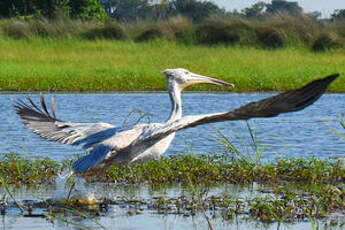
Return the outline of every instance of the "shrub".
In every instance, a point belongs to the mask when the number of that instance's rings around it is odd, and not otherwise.
[[[231,45],[236,43],[240,41],[240,35],[229,27],[229,25],[224,22],[216,21],[209,21],[204,23],[197,27],[195,34],[197,42],[203,44],[211,45],[216,44],[224,44]]]
[[[257,42],[257,37],[255,29],[256,25],[257,24],[250,21],[234,17],[236,18],[231,18],[231,20],[227,22],[228,24],[228,29],[234,33],[235,33],[240,36],[240,40],[239,42],[244,45],[255,45]]]
[[[175,16],[177,17],[172,17],[167,20],[166,22],[159,24],[159,28],[163,33],[165,37],[171,40],[178,40],[184,42],[190,42],[193,40],[193,36],[194,26],[191,20],[181,16]]]
[[[35,36],[44,37],[55,37],[57,34],[55,25],[53,25],[46,20],[35,20],[29,23],[32,34],[34,34]]]
[[[341,20],[343,21],[338,21],[331,24],[327,27],[328,30],[333,32],[337,34],[338,35],[340,39],[345,39],[345,20]]]
[[[276,29],[272,28],[259,28],[257,31],[257,35],[258,41],[263,47],[270,48],[277,48],[285,46],[283,37]]]
[[[115,23],[107,23],[102,25],[98,25],[94,28],[89,30],[85,33],[84,32],[84,37],[87,39],[92,39],[90,40],[97,39],[101,39],[120,40],[124,40],[128,38],[127,34],[126,34],[121,26]]]
[[[135,41],[140,42],[145,41],[162,38],[173,41],[178,41],[186,43],[194,43],[194,31],[195,25],[188,19],[184,17],[180,16],[176,16],[174,17],[170,17],[169,19],[156,22],[147,22],[149,21],[134,24],[130,24],[128,27],[133,35]]]
[[[28,39],[32,37],[32,33],[30,29],[30,27],[27,22],[18,20],[6,20],[2,25],[3,34],[6,36],[17,39]]]
[[[306,14],[292,15],[285,13],[278,13],[280,14],[270,15],[266,17],[262,25],[268,29],[274,29],[282,39],[284,43],[291,45],[297,45],[301,43],[305,45],[310,45],[310,44],[318,33],[318,25],[314,19]]]
[[[316,52],[322,52],[327,50],[332,49],[338,48],[342,46],[342,44],[335,34],[331,33],[323,33],[319,35],[313,43],[312,46],[312,50]]]
[[[135,40],[137,42],[143,42],[160,38],[163,38],[164,36],[162,31],[157,27],[153,27],[145,30],[136,37]]]

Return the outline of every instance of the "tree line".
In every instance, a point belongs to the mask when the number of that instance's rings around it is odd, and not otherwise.
[[[260,2],[256,3],[250,7],[246,8],[241,11],[228,12],[210,1],[188,0],[117,0],[0,0],[0,18],[22,17],[27,18],[43,17],[53,19],[60,16],[90,20],[104,20],[112,18],[119,22],[130,22],[142,20],[157,20],[166,19],[178,15],[190,18],[193,22],[198,23],[211,16],[240,16],[248,18],[261,18],[268,14],[274,14],[278,12],[286,12],[290,14],[299,14],[303,13],[303,9],[299,6],[298,2],[289,2],[285,0],[274,0],[270,3]],[[345,9],[337,9],[331,16],[332,20],[340,20],[345,19]],[[314,12],[309,14],[317,19],[321,16],[321,12]]]
[[[98,0],[0,0],[0,18],[24,17],[31,18],[36,18],[43,17],[52,19],[61,16],[73,18],[88,19],[105,20],[107,17],[105,10]]]

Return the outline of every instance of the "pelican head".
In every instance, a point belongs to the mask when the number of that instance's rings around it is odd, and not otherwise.
[[[190,86],[191,85],[202,83],[206,83],[218,85],[229,86],[234,86],[234,84],[228,83],[227,82],[212,78],[193,73],[183,68],[178,68],[174,69],[166,69],[162,71],[165,75],[167,80],[168,85],[174,82],[178,85],[180,90],[182,90],[186,87]]]

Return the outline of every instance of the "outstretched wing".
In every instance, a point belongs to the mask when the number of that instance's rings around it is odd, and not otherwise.
[[[176,131],[204,124],[232,120],[247,120],[251,118],[264,117],[273,117],[283,113],[291,112],[301,110],[315,102],[326,90],[329,84],[339,76],[339,74],[334,74],[324,78],[316,80],[297,90],[288,91],[269,98],[254,102],[248,104],[229,112],[192,116],[187,116],[177,120],[175,122],[164,124],[146,135],[142,135],[138,140],[133,143],[121,152],[125,154],[129,149],[139,145],[146,145],[146,147],[152,146],[155,143],[163,138]]]
[[[115,126],[105,123],[74,123],[62,121],[56,118],[54,102],[53,97],[51,103],[51,114],[49,113],[43,95],[40,95],[41,107],[40,109],[28,96],[27,98],[29,103],[26,103],[22,100],[17,100],[14,105],[16,112],[23,120],[25,126],[43,138],[62,143],[76,145],[83,144],[83,148],[89,148],[98,143],[115,134],[117,130]]]

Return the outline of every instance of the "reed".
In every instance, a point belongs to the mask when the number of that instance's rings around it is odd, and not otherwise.
[[[321,52],[342,47],[345,43],[344,27],[345,21],[327,22],[318,21],[306,14],[292,15],[285,13],[280,13],[272,15],[268,15],[259,19],[251,19],[240,17],[224,17],[210,18],[199,24],[194,24],[188,19],[181,16],[173,17],[165,20],[153,21],[148,20],[139,22],[118,24],[112,21],[98,22],[90,21],[74,20],[62,17],[54,20],[42,19],[12,19],[0,20],[0,36],[18,39],[32,39],[37,37],[54,38],[95,39],[120,40],[127,39],[140,42],[158,39],[163,39],[179,42],[183,44],[206,45],[238,45],[272,49],[281,48],[286,46],[299,47],[301,46],[316,51]],[[320,34],[324,37],[329,37],[336,38],[336,46],[330,45],[324,39],[320,39]],[[323,48],[318,48],[322,42],[326,42]]]

